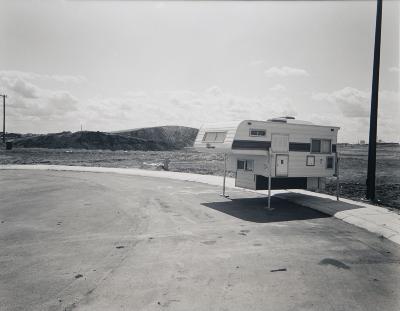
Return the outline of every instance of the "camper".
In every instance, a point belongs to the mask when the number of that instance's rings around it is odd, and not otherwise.
[[[265,121],[247,120],[236,122],[208,124],[201,127],[194,144],[194,149],[205,152],[221,153],[225,154],[225,170],[235,172],[235,186],[243,188],[256,190],[287,189],[304,189],[313,190],[324,189],[326,177],[335,176],[336,172],[337,157],[336,146],[339,127],[314,124],[310,122],[297,120],[293,117],[279,117]]]

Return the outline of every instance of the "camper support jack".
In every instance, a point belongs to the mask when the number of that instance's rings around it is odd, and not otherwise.
[[[221,197],[222,196],[226,198],[230,197],[225,194],[226,184],[226,176],[227,168],[226,170],[227,166],[227,155],[228,154],[224,153],[224,169],[223,184]]]
[[[336,167],[335,165],[336,173],[336,195],[337,201],[339,201],[340,191],[339,174],[339,154],[340,153],[336,152]]]
[[[271,177],[272,171],[272,159],[271,148],[269,148],[268,151],[269,167],[268,184],[268,205],[267,209],[270,210],[271,208]]]

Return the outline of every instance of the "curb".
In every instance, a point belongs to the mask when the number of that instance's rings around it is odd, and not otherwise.
[[[323,195],[316,193],[312,193],[308,191],[296,190],[292,190],[288,193],[275,195],[278,197],[299,205],[314,209],[339,219],[347,223],[351,224],[388,239],[400,245],[400,215],[381,207],[354,201],[347,199],[336,200],[336,197],[327,195]]]

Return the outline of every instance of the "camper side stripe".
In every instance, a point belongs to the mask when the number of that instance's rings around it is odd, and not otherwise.
[[[243,140],[234,140],[232,144],[232,149],[236,149],[253,150],[266,150],[270,148],[271,144],[271,142],[269,141],[263,141]]]
[[[269,141],[264,141],[244,140],[234,140],[232,144],[232,149],[251,150],[266,150],[270,148],[271,146],[271,142]],[[310,152],[311,145],[308,143],[290,142],[289,145],[289,151],[300,152]],[[336,145],[332,143],[332,152],[336,152]]]

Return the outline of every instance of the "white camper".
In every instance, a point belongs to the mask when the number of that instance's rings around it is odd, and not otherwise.
[[[332,126],[316,125],[309,122],[296,120],[292,117],[282,117],[263,121],[247,120],[236,122],[203,125],[199,131],[193,147],[200,151],[208,151],[226,154],[226,169],[236,173],[236,186],[253,190],[276,189],[304,189],[315,190],[325,188],[325,177],[335,176],[337,155],[336,151],[337,137],[339,127]]]

